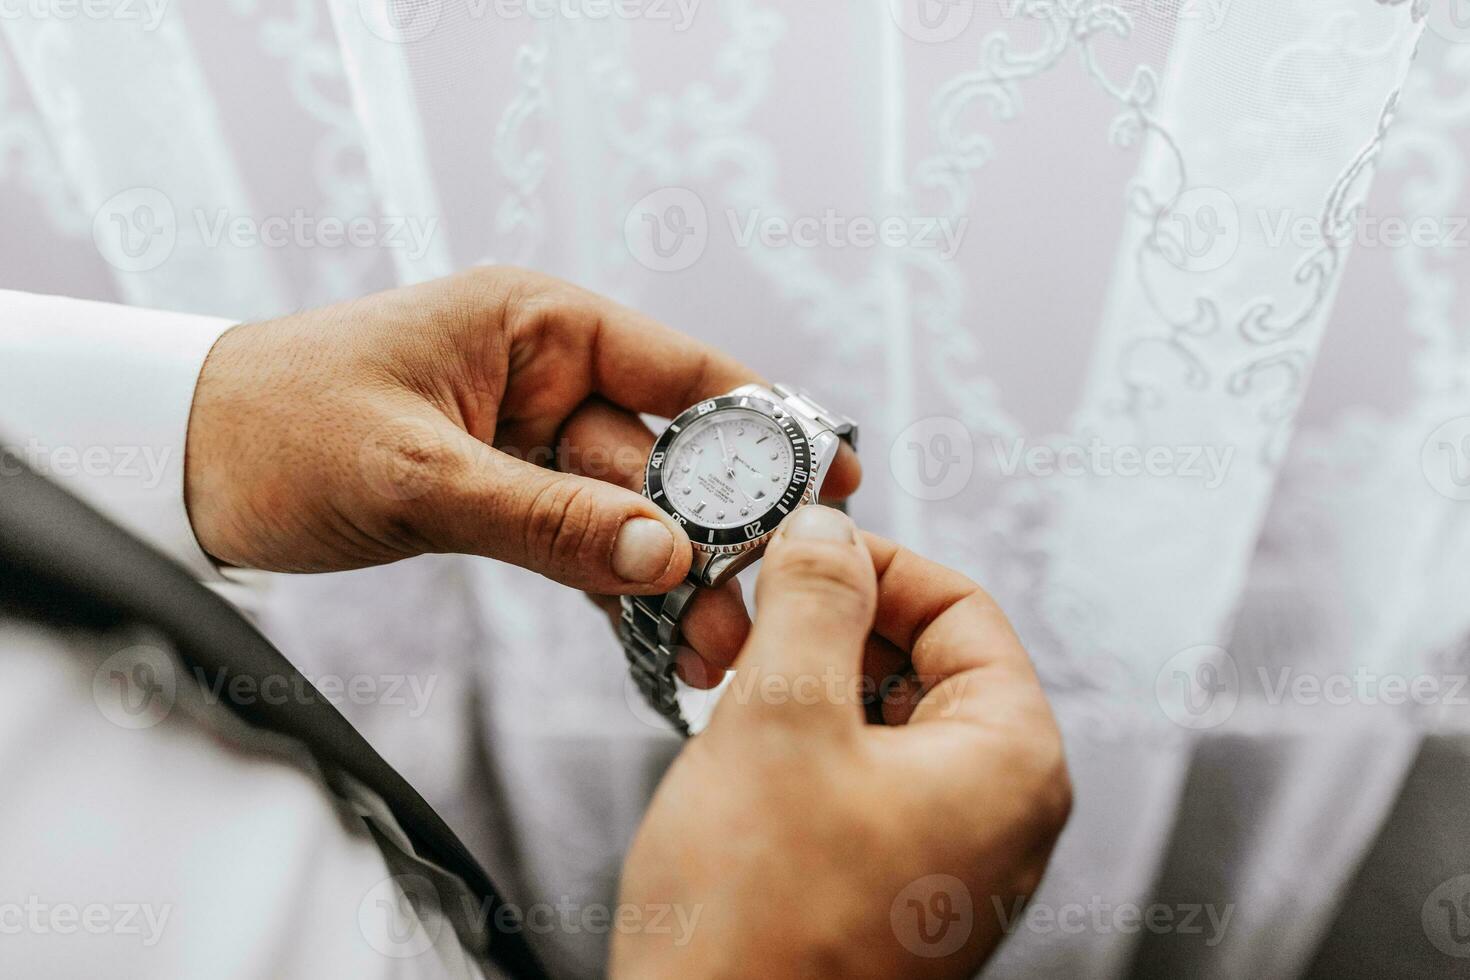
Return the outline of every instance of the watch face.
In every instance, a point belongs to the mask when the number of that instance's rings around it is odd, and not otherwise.
[[[703,544],[735,544],[753,540],[773,530],[798,502],[809,478],[809,447],[804,433],[785,411],[762,399],[748,396],[729,396],[699,404],[674,420],[657,443],[649,462],[648,491],[652,499],[687,527],[693,540]]]

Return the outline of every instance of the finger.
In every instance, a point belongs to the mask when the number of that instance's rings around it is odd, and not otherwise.
[[[912,673],[907,653],[880,635],[872,632],[866,640],[863,662],[863,676],[866,718],[870,724],[902,724],[908,714],[899,715],[895,713],[898,703],[906,694],[901,682]]]
[[[573,405],[594,394],[632,412],[672,418],[697,403],[748,383],[766,383],[759,374],[724,352],[672,329],[646,314],[552,277],[521,271],[512,274],[519,288],[509,303],[500,284],[509,274],[504,270],[476,270],[466,275],[492,281],[508,317],[511,362],[539,381],[516,388],[523,395],[506,401],[496,438],[521,448],[546,444],[545,419],[561,417]],[[845,498],[855,490],[862,476],[855,452],[844,445],[840,449],[821,492],[831,499]]]
[[[738,580],[732,579],[717,588],[700,590],[687,609],[681,622],[681,641],[696,657],[697,663],[685,658],[679,660],[677,670],[679,676],[686,684],[699,689],[712,689],[723,680],[726,671],[734,662],[750,631],[750,622]],[[615,596],[588,595],[604,613],[615,631],[621,618],[621,604]]]
[[[859,487],[862,476],[862,468],[857,453],[845,442],[841,442],[835,458],[819,491],[821,502],[840,502],[851,496]]]
[[[757,674],[753,687],[761,696],[738,705],[741,710],[753,708],[855,724],[861,720],[859,676],[865,643],[872,625],[876,598],[874,566],[850,519],[826,507],[810,506],[797,509],[781,526],[769,546],[757,584],[756,618],[737,665],[740,670]]]
[[[606,481],[635,492],[642,492],[648,457],[656,438],[636,414],[594,396],[570,415],[562,428],[557,444],[557,466],[563,471]]]
[[[929,561],[874,535],[865,535],[878,577],[879,600],[874,625],[875,631],[909,655],[919,687],[919,703],[912,711],[913,722],[942,717],[998,723],[1044,706],[1044,698],[1028,656],[1003,612],[983,589],[959,573]]]
[[[692,552],[684,529],[640,494],[605,482],[544,469],[485,446],[444,420],[438,427],[438,444],[414,465],[433,468],[434,476],[413,499],[403,500],[394,507],[389,522],[417,536],[428,550],[482,555],[528,568],[569,586],[602,594],[656,594],[669,591],[687,575]]]
[[[681,624],[684,643],[695,651],[703,661],[707,676],[722,675],[734,663],[751,630],[751,623],[738,580],[731,579],[715,589],[700,589],[686,611]],[[681,671],[681,677],[692,686],[700,686],[701,675],[692,669],[686,677]]]

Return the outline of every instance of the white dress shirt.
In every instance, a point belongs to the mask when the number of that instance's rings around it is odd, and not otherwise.
[[[300,744],[245,726],[190,679],[160,637],[136,630],[111,635],[65,634],[0,617],[0,787],[0,976],[407,978],[482,976],[433,902],[409,904],[413,862],[367,832],[362,813],[391,821],[378,798],[356,787],[352,800],[334,794]],[[202,363],[227,321],[0,291],[0,439],[28,463],[206,580],[220,577],[194,536],[183,503],[183,458],[192,394]],[[151,671],[149,689],[134,686],[140,669]]]

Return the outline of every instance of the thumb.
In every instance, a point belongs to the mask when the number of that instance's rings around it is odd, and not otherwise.
[[[671,590],[689,573],[692,547],[682,527],[641,494],[598,480],[549,470],[491,448],[455,427],[448,426],[439,434],[445,445],[446,471],[421,495],[403,504],[406,521],[433,551],[475,554],[519,565],[566,585],[598,594],[658,594]]]
[[[852,521],[841,512],[813,504],[796,510],[781,526],[767,550],[756,588],[756,613],[752,630],[736,668],[754,673],[749,690],[760,692],[753,700],[769,711],[819,713],[860,720],[859,684],[864,647],[874,621],[877,585],[873,562]]]

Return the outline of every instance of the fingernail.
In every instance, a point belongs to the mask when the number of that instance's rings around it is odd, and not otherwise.
[[[808,505],[797,510],[782,526],[782,535],[797,539],[843,541],[851,543],[855,540],[854,525],[847,516],[834,509],[818,505]]]
[[[650,518],[636,517],[626,521],[617,534],[612,555],[612,570],[626,582],[645,583],[656,581],[669,565],[675,543],[672,532],[661,522]]]

